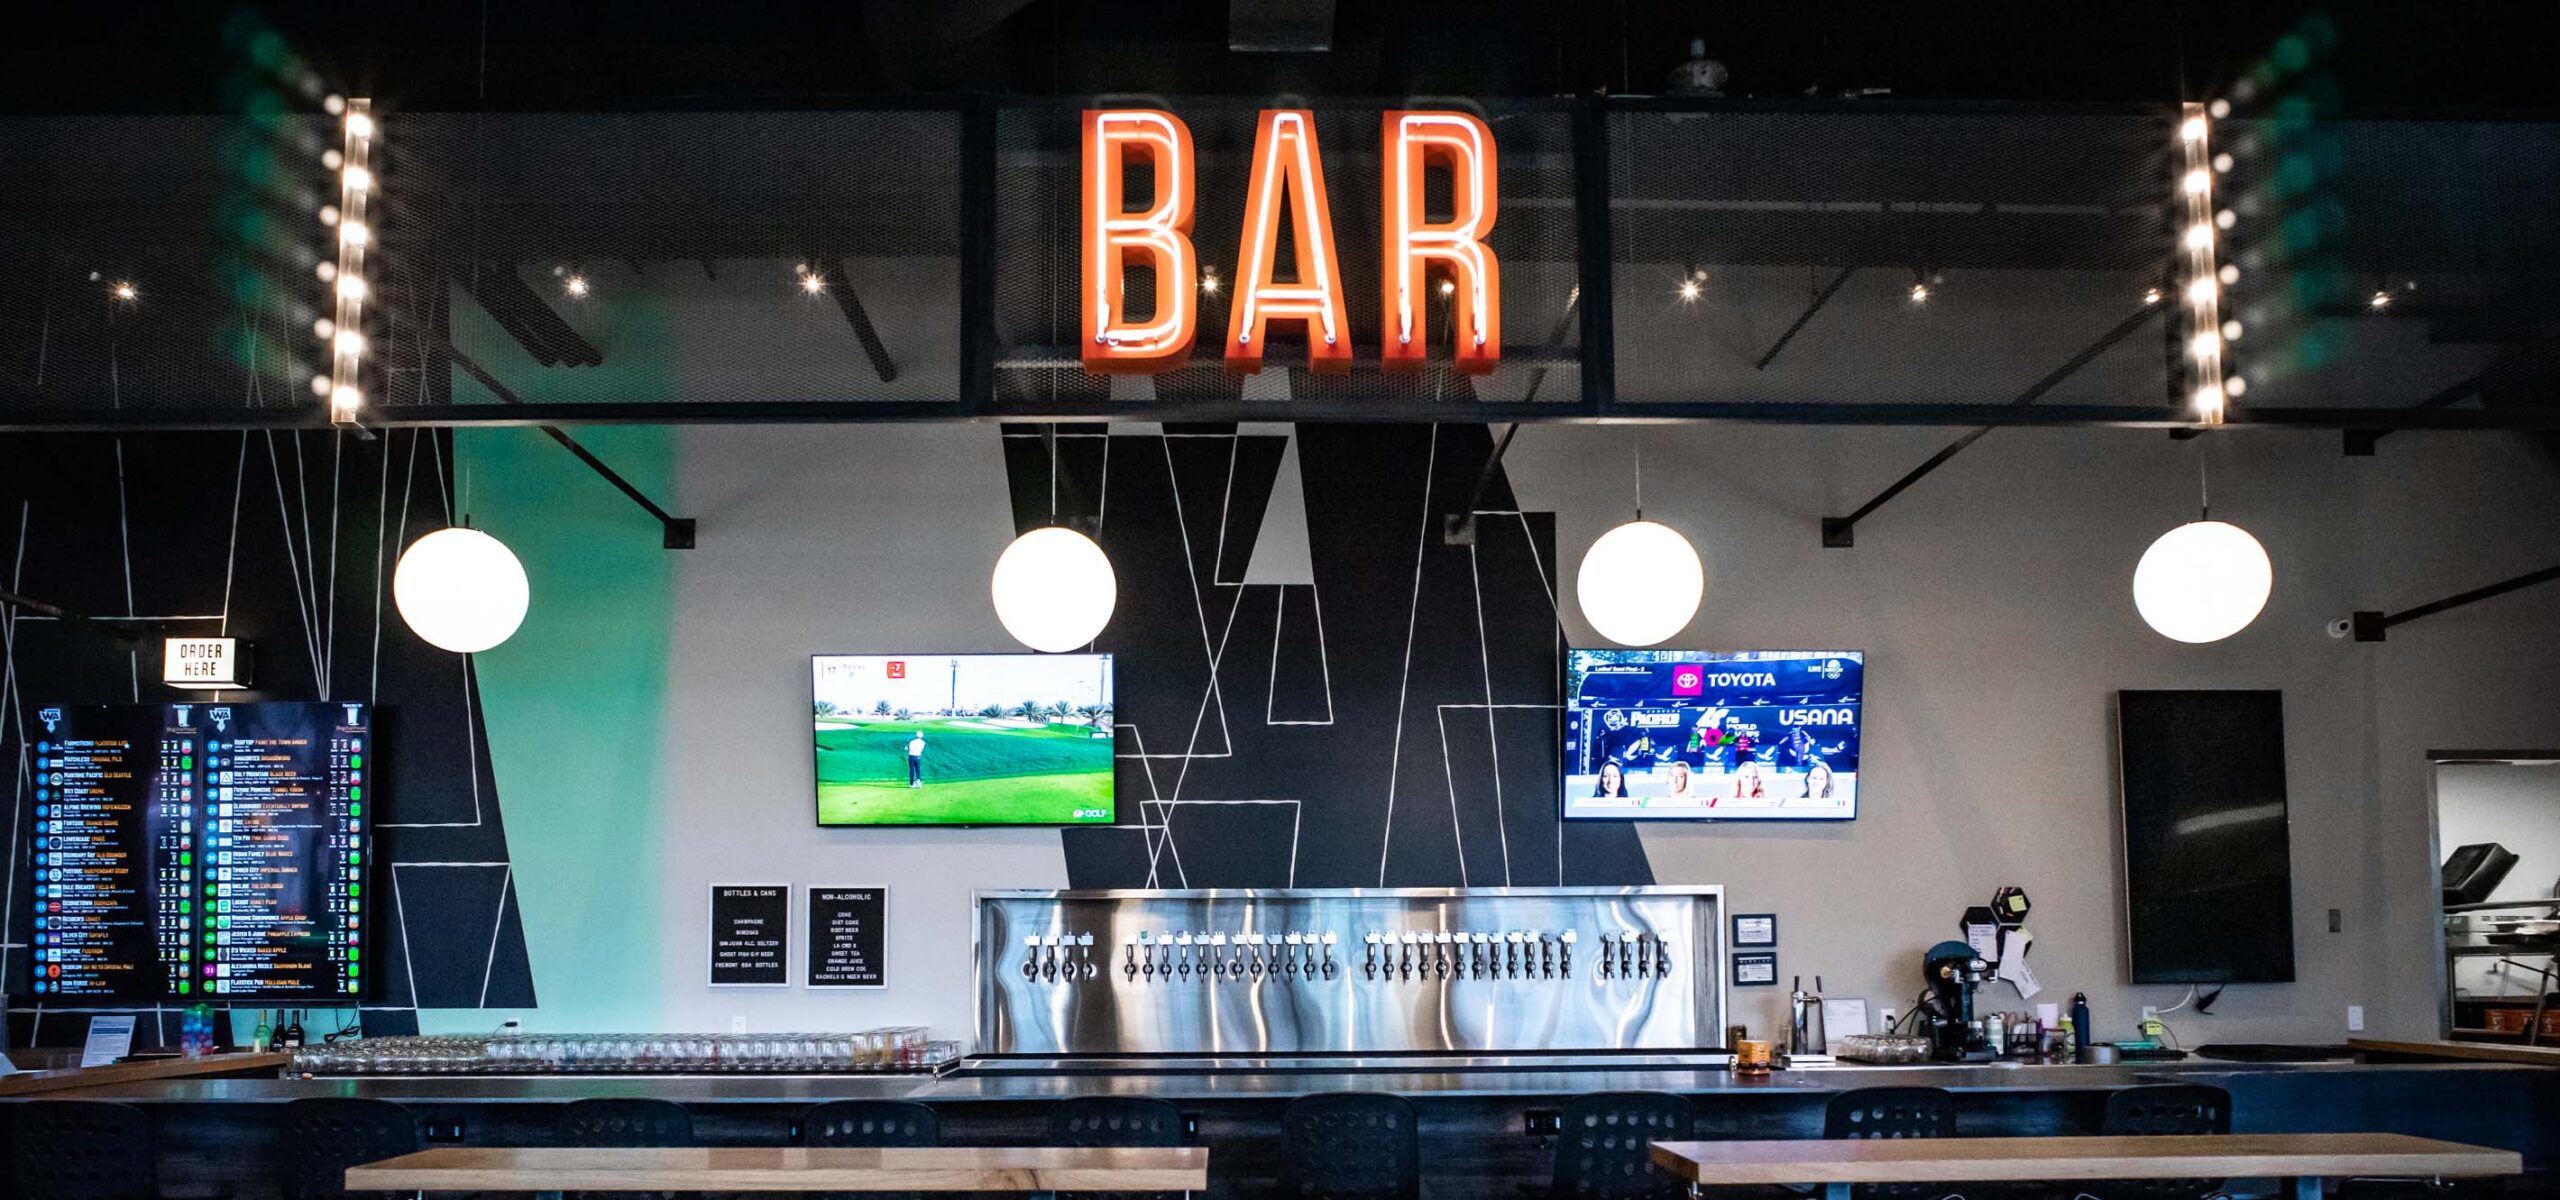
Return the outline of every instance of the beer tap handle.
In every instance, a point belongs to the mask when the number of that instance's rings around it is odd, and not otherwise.
[[[1035,935],[1026,935],[1024,939],[1026,950],[1022,972],[1027,982],[1038,977],[1039,938]]]
[[[1366,954],[1363,967],[1365,977],[1374,980],[1377,976],[1379,961],[1380,935],[1374,931],[1364,934],[1364,942],[1366,946]]]
[[[1134,934],[1123,935],[1124,964],[1123,969],[1124,977],[1132,983],[1136,980],[1138,971],[1136,938]]]
[[[1337,976],[1338,970],[1333,949],[1336,943],[1336,933],[1327,930],[1322,936],[1323,959],[1322,966],[1322,977],[1329,982]]]
[[[1561,977],[1571,979],[1571,953],[1577,937],[1576,930],[1566,929],[1559,936],[1559,956]]]

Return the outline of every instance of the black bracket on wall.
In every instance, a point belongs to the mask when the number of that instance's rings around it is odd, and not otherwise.
[[[2560,565],[2555,565],[2398,612],[2389,614],[2374,610],[2358,610],[2344,623],[2355,642],[2381,642],[2386,640],[2387,630],[2392,627],[2560,578]]]
[[[1854,548],[1856,524],[1992,431],[1993,426],[1986,425],[1969,431],[1913,469],[1846,516],[1821,518],[1821,544],[1826,548]],[[2011,400],[2012,407],[2029,407],[2101,354],[2145,326],[2169,305],[2149,302]]]
[[[673,516],[590,451],[557,426],[541,425],[539,429],[566,449],[658,520],[662,527],[662,547],[669,550],[692,549],[696,547],[696,519]],[[441,347],[454,363],[505,404],[522,405],[522,399],[463,351],[446,340]]]
[[[2484,373],[2454,383],[2409,408],[2409,412],[2428,412],[2449,407],[2479,392],[2485,379]],[[2391,430],[2351,428],[2342,431],[2342,451],[2345,456],[2362,457],[2374,455],[2377,442]]]
[[[1450,546],[1472,546],[1475,541],[1475,512],[1481,508],[1492,481],[1519,427],[1516,422],[1507,426],[1482,467],[1463,511],[1442,514],[1443,544]]]
[[[1843,267],[1829,282],[1814,293],[1808,305],[1780,335],[1755,363],[1755,370],[1764,370],[1833,297],[1855,272],[1857,267]]]
[[[6,589],[0,589],[0,608],[16,608],[69,625],[95,628],[122,643],[137,647],[142,644],[148,631],[159,623],[155,619],[106,616],[97,616],[69,609]]]

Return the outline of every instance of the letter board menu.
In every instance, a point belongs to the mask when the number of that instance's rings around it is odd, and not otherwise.
[[[714,884],[711,888],[709,944],[709,982],[711,986],[788,986],[788,955],[790,886],[786,884]]]
[[[808,920],[807,981],[810,987],[885,988],[886,889],[881,887],[812,886],[808,891]]]
[[[362,996],[363,885],[371,847],[366,813],[373,756],[370,706],[360,703],[262,703],[43,708],[37,713],[32,888],[35,945],[31,989],[38,995],[112,1002],[210,999],[260,1002],[346,999]]]

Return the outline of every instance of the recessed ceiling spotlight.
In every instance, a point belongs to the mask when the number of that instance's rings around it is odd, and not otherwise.
[[[2153,287],[2145,290],[2142,300],[2145,305],[2152,305],[2157,304],[2164,298],[2161,288]]]
[[[1204,270],[1200,279],[1199,288],[1203,294],[1216,295],[1221,287],[1220,281],[1214,272]]]
[[[118,281],[113,285],[111,292],[115,299],[127,302],[135,301],[138,297],[138,290],[130,281]]]
[[[1678,287],[1677,292],[1679,297],[1683,302],[1692,303],[1696,302],[1700,295],[1700,284],[1693,278],[1682,280]]]
[[[2371,310],[2379,311],[2387,308],[2393,302],[2393,295],[2387,290],[2376,290],[2369,299],[2368,304]]]
[[[562,284],[564,292],[573,299],[587,297],[591,287],[582,274],[571,273],[565,277]]]
[[[1456,290],[1456,286],[1453,280],[1443,279],[1438,286],[1438,293],[1444,297],[1454,296]]]
[[[800,277],[800,286],[804,293],[813,296],[821,294],[825,287],[825,281],[823,276],[814,272],[804,272]]]
[[[1932,291],[1925,281],[1915,281],[1908,290],[1908,296],[1909,302],[1916,305],[1925,303],[1930,297]]]

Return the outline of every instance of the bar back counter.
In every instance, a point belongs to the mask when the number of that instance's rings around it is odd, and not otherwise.
[[[1319,1092],[1389,1093],[1413,1105],[1424,1181],[1439,1195],[1511,1195],[1515,1182],[1550,1176],[1563,1107],[1586,1093],[1652,1091],[1685,1098],[1699,1139],[1821,1138],[1832,1099],[1869,1087],[1936,1087],[1953,1094],[1958,1136],[2098,1134],[2112,1092],[2156,1083],[2204,1083],[2230,1093],[2233,1133],[2396,1132],[2518,1150],[2533,1188],[2548,1189],[2560,1130],[2560,1070],[2518,1063],[2181,1061],[2122,1065],[1965,1064],[1827,1067],[1740,1075],[1724,1050],[1723,890],[1713,887],[987,892],[975,911],[973,1058],[834,1056],[867,1038],[773,1038],[744,1058],[714,1038],[421,1038],[413,1053],[349,1054],[339,1047],[305,1050],[284,1077],[107,1079],[49,1097],[133,1104],[150,1114],[163,1178],[203,1192],[256,1197],[274,1190],[285,1104],[310,1097],[393,1101],[415,1118],[423,1144],[505,1147],[555,1145],[564,1107],[578,1101],[635,1097],[683,1104],[697,1145],[750,1147],[800,1143],[810,1109],[839,1100],[904,1100],[931,1107],[945,1146],[1024,1146],[1050,1143],[1053,1106],[1080,1097],[1150,1097],[1180,1108],[1186,1141],[1211,1148],[1212,1195],[1250,1194],[1279,1173],[1283,1108]],[[785,1073],[810,1060],[837,1065],[836,1073]],[[805,1042],[807,1054],[763,1056]]]
[[[2560,1134],[2560,1070],[2492,1063],[2235,1063],[2196,1059],[2138,1066],[1952,1066],[1787,1070],[1749,1079],[1672,1054],[1538,1058],[1043,1062],[976,1059],[940,1076],[379,1077],[319,1079],[185,1079],[100,1085],[47,1097],[135,1104],[153,1116],[164,1180],[188,1182],[178,1194],[270,1195],[282,1105],[309,1096],[392,1100],[414,1113],[429,1144],[532,1146],[549,1144],[562,1105],[600,1097],[652,1097],[686,1105],[700,1145],[767,1146],[795,1143],[799,1116],[814,1105],[841,1099],[910,1099],[935,1110],[944,1145],[1042,1145],[1050,1106],[1069,1096],[1148,1096],[1177,1104],[1191,1123],[1190,1141],[1212,1147],[1212,1195],[1248,1194],[1275,1174],[1281,1107],[1301,1095],[1342,1091],[1394,1092],[1415,1105],[1426,1181],[1440,1195],[1511,1195],[1515,1180],[1545,1179],[1552,1165],[1555,1115],[1576,1094],[1651,1089],[1685,1096],[1696,1109],[1698,1139],[1822,1137],[1825,1106],[1838,1093],[1874,1086],[1942,1087],[1955,1094],[1959,1135],[2018,1136],[2097,1133],[2109,1092],[2156,1082],[2210,1083],[2233,1095],[2233,1132],[2399,1132],[2517,1150],[2525,1157],[2525,1187],[2550,1190]]]

